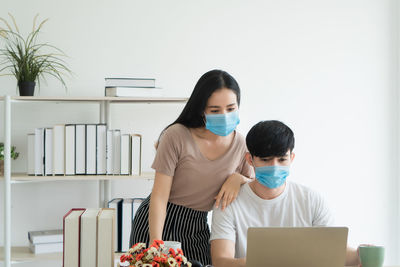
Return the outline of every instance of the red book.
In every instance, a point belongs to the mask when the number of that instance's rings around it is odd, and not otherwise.
[[[86,209],[82,208],[72,208],[68,213],[64,215],[63,220],[63,267],[80,267],[80,224],[81,216]]]

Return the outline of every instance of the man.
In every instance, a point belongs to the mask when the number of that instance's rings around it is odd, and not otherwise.
[[[312,227],[333,225],[333,218],[326,204],[320,195],[308,188],[297,183],[286,181],[291,164],[295,156],[293,150],[295,141],[293,131],[280,121],[262,121],[252,127],[246,138],[247,147],[249,151],[246,155],[247,162],[255,168],[256,179],[248,184],[243,185],[236,199],[224,210],[214,208],[213,215],[211,237],[211,246],[212,262],[215,267],[224,267],[245,266],[245,260],[247,240],[247,228],[252,227]],[[346,265],[358,265],[360,260],[355,249],[347,248]]]

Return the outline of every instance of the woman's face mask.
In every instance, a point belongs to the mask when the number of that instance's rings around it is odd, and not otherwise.
[[[205,128],[209,130],[215,134],[221,136],[226,136],[233,132],[236,128],[237,126],[240,122],[239,118],[239,114],[237,110],[235,110],[235,111],[223,114],[205,114],[206,123],[205,124]]]

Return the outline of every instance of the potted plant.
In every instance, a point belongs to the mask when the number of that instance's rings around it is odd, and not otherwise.
[[[36,20],[38,16],[37,14],[33,21],[33,29],[25,39],[21,34],[13,16],[9,14],[14,27],[13,29],[8,21],[2,18],[0,20],[4,23],[5,27],[0,27],[0,72],[7,71],[9,72],[1,75],[14,75],[17,80],[19,91],[21,96],[33,96],[36,81],[40,89],[40,79],[44,79],[44,75],[49,75],[54,77],[61,82],[65,89],[67,89],[65,82],[62,76],[65,73],[71,73],[70,69],[65,65],[65,61],[60,58],[66,55],[59,49],[54,46],[47,43],[41,43],[37,41],[41,29],[48,19],[43,20],[36,29]]]
[[[4,143],[0,143],[0,176],[3,176],[4,174]],[[13,146],[11,148],[11,159],[17,159],[19,155],[19,152],[16,152],[16,148],[17,147]]]
[[[120,255],[120,261],[119,266],[134,267],[138,266],[147,267],[192,267],[192,263],[188,261],[184,255],[182,250],[178,248],[176,250],[172,248],[167,249],[163,241],[161,240],[154,240],[153,244],[146,248],[146,243],[138,243],[134,245],[124,254]]]

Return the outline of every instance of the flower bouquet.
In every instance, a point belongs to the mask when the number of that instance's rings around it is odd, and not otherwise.
[[[178,248],[176,251],[171,248],[167,251],[165,250],[165,246],[163,241],[159,240],[155,240],[151,246],[147,249],[145,243],[138,243],[132,246],[127,253],[122,255],[120,258],[120,266],[141,267],[191,267],[192,265],[186,258],[183,254],[182,250]]]

